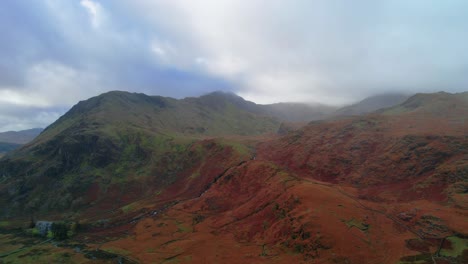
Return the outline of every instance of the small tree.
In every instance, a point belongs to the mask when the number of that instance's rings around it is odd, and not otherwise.
[[[68,238],[67,231],[68,233],[68,228],[66,224],[58,222],[59,223],[53,223],[51,229],[52,234],[54,238],[59,240],[63,240]]]

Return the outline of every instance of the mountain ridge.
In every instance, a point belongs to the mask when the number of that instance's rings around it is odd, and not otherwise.
[[[185,262],[225,261],[229,262],[296,263],[315,261],[337,263],[409,263],[413,260],[449,260],[453,263],[463,263],[466,253],[456,251],[445,241],[466,243],[466,178],[468,174],[466,131],[466,115],[468,104],[464,94],[443,94],[415,95],[399,105],[358,116],[337,117],[309,122],[305,126],[292,129],[280,125],[281,135],[274,133],[281,121],[262,115],[263,109],[236,97],[217,94],[179,100],[116,92],[80,103],[56,123],[47,128],[36,140],[0,160],[0,214],[3,218],[26,225],[31,218],[80,223],[81,233],[71,239],[92,248],[97,243],[103,252],[124,252],[112,256],[134,258],[142,262],[163,262],[169,259]],[[251,128],[249,123],[234,121],[251,117],[257,125],[266,124],[266,134],[254,129],[247,133],[236,134],[237,129]],[[204,120],[215,121],[218,130],[211,134],[196,128]],[[196,129],[186,130],[186,123]],[[78,258],[81,253],[70,253]]]

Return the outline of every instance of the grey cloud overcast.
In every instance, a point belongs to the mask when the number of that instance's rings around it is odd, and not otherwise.
[[[452,92],[467,91],[468,77],[468,28],[468,1],[401,1],[364,1],[326,0],[321,1],[239,0],[138,0],[134,1],[86,0],[67,1],[53,0],[4,0],[0,6],[0,131],[46,126],[76,102],[109,90],[127,90],[176,97],[195,96],[215,90],[229,90],[258,103],[286,101],[318,102],[333,104],[349,103],[367,96],[387,92],[430,92],[442,90]]]

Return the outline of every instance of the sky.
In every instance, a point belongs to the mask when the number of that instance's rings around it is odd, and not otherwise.
[[[468,90],[468,1],[462,0],[379,0],[152,0],[2,0],[0,7],[0,131],[17,130],[47,126],[79,101],[114,89],[180,98],[200,95],[217,90],[230,91],[257,103],[292,102],[316,102],[334,105],[348,104],[372,95],[393,92],[411,93],[444,91],[459,92]]]

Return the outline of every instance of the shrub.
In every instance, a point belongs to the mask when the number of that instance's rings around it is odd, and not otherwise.
[[[58,223],[53,223],[51,230],[53,238],[60,240],[67,239],[68,237],[68,227],[65,223],[57,222]]]

